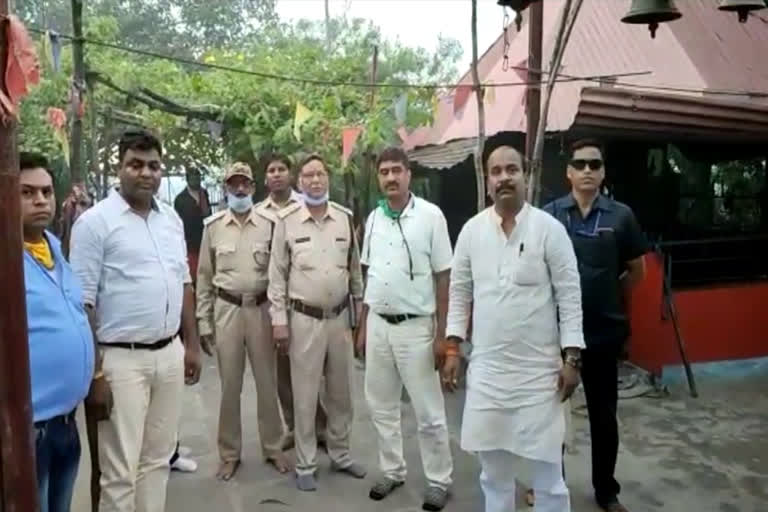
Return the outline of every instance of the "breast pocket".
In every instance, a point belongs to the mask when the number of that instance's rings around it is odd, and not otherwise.
[[[231,245],[221,245],[216,247],[215,251],[216,259],[216,265],[219,270],[234,270],[236,263],[236,259],[235,246]]]
[[[300,270],[311,270],[316,268],[313,251],[314,247],[313,240],[308,236],[295,238],[292,245],[293,262]]]
[[[255,243],[252,248],[253,257],[257,269],[262,270],[266,270],[269,262],[270,253],[268,244],[260,243]]]
[[[337,267],[342,268],[347,268],[347,263],[350,247],[350,243],[349,239],[341,237],[337,237],[334,242],[334,256]]]
[[[521,286],[535,286],[544,284],[548,278],[548,274],[543,252],[531,252],[520,257],[513,274],[513,280],[516,285]]]

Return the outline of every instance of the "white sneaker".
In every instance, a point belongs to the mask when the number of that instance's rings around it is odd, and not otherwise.
[[[193,459],[185,458],[180,456],[171,466],[171,469],[177,471],[188,473],[192,473],[197,471],[198,467],[197,463]]]
[[[181,457],[189,457],[191,453],[191,448],[190,448],[186,446],[180,445],[177,451],[178,451],[178,455]]]

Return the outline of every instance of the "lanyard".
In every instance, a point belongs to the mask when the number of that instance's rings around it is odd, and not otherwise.
[[[591,231],[580,229],[573,231],[571,223],[571,213],[572,213],[569,209],[566,216],[568,232],[574,234],[591,238],[599,238],[599,228],[602,211],[598,209],[597,217],[593,228]]]

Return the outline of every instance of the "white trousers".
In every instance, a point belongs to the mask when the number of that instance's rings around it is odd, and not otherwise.
[[[415,318],[393,326],[371,311],[367,321],[367,332],[365,394],[378,439],[380,468],[385,477],[400,481],[406,478],[406,464],[403,454],[403,445],[401,425],[401,400],[403,385],[406,388],[416,415],[420,451],[426,478],[431,486],[447,489],[452,481],[451,476],[453,469],[443,396],[439,376],[434,367],[433,343],[434,339],[434,323],[431,317]]]
[[[112,390],[114,405],[110,418],[98,423],[98,436],[101,494],[99,512],[164,512],[166,502],[166,489],[170,470],[169,461],[176,444],[184,381],[184,347],[176,338],[171,344],[157,351],[108,348],[104,349],[103,370]]]
[[[569,492],[562,476],[562,462],[558,464],[522,458],[507,451],[500,450],[478,452],[482,470],[480,477],[480,481],[485,497],[485,512],[508,512],[516,510],[515,506],[516,488],[515,477],[527,469],[532,479],[532,488],[535,492],[535,512],[571,512]],[[522,464],[528,464],[528,468],[521,468]]]

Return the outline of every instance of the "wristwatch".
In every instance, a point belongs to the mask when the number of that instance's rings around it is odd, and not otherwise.
[[[580,370],[582,365],[581,357],[570,354],[565,356],[564,361],[565,364],[570,366],[575,369]]]

